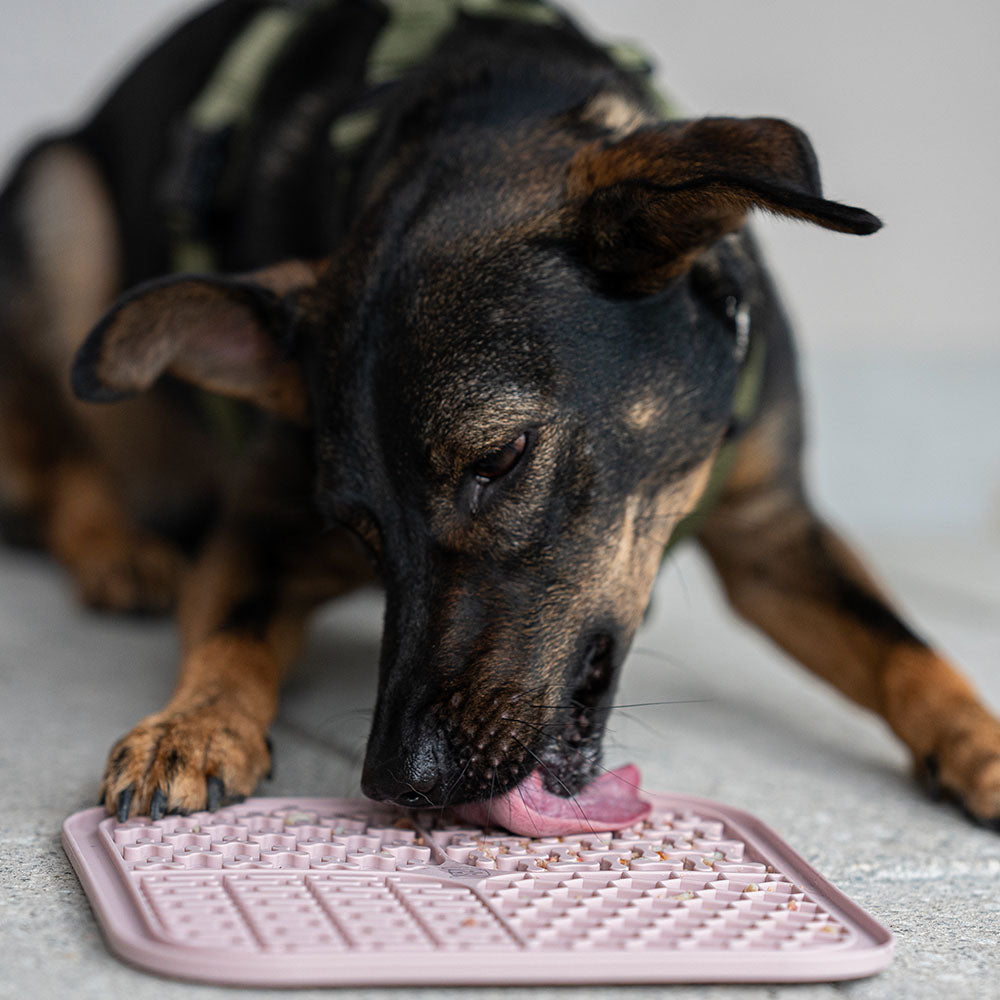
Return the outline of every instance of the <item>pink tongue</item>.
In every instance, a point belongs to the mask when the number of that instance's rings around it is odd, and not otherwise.
[[[623,829],[644,818],[650,810],[651,805],[638,797],[640,774],[634,765],[630,764],[602,774],[570,799],[549,793],[543,786],[540,772],[535,771],[516,787],[504,795],[490,800],[456,807],[455,812],[461,820],[478,825],[501,826],[518,835],[537,837]]]

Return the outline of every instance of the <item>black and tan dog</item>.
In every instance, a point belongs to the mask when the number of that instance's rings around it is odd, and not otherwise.
[[[199,809],[252,791],[269,769],[268,733],[283,676],[314,607],[377,576],[387,596],[378,696],[362,781],[367,795],[406,805],[466,804],[508,796],[532,780],[562,795],[581,791],[597,773],[602,731],[618,669],[642,618],[666,542],[687,530],[707,549],[737,610],[840,691],[883,716],[911,751],[919,774],[986,824],[1000,819],[1000,727],[964,679],[902,623],[859,561],[810,509],[800,480],[800,406],[789,329],[743,224],[759,208],[849,234],[874,233],[880,223],[868,213],[823,199],[812,148],[801,131],[777,119],[669,120],[638,65],[591,42],[555,8],[532,0],[331,0],[312,4],[227,0],[202,12],[144,58],[85,126],[42,142],[22,159],[0,201],[0,493],[9,529],[36,536],[67,567],[87,605],[127,611],[178,607],[184,658],[173,698],[117,742],[104,775],[103,802],[121,815]]]

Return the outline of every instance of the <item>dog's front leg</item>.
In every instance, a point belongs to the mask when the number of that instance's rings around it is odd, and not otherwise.
[[[271,767],[267,731],[276,713],[281,679],[300,648],[307,617],[316,604],[370,579],[370,573],[346,534],[337,531],[321,535],[306,507],[287,525],[258,514],[234,516],[210,542],[182,587],[180,617],[183,654],[180,673],[173,695],[163,710],[144,719],[113,746],[104,776],[101,797],[107,809],[123,820],[129,815],[216,808],[222,802],[251,794]]]
[[[750,441],[749,456],[736,471],[736,485],[699,534],[736,609],[797,659],[855,701],[883,716],[912,753],[917,774],[932,791],[954,798],[978,821],[1000,829],[1000,724],[980,700],[970,683],[944,658],[908,628],[863,565],[842,540],[815,516],[785,468],[779,475],[759,478],[755,473],[768,467],[760,441]]]

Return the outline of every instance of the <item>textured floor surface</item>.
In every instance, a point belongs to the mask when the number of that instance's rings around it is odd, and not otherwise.
[[[907,777],[907,758],[882,724],[808,676],[727,612],[711,574],[695,551],[687,549],[665,566],[655,595],[653,613],[636,641],[617,700],[625,708],[613,716],[606,745],[607,762],[638,762],[647,788],[715,798],[758,815],[840,888],[892,929],[898,938],[895,963],[878,977],[847,984],[780,987],[676,987],[669,995],[686,998],[816,998],[972,1000],[987,996],[1000,971],[1000,835],[971,826],[955,810],[928,802]],[[104,754],[115,738],[168,697],[177,647],[169,624],[104,619],[75,610],[61,575],[40,557],[0,552],[0,997],[119,997],[141,1000],[233,996],[232,992],[162,980],[129,968],[108,954],[58,838],[65,816],[93,803]],[[997,474],[995,429],[1000,423],[994,366],[938,372],[938,380],[961,405],[932,418],[913,402],[920,379],[898,371],[896,401],[865,390],[867,366],[825,368],[813,393],[823,459],[814,473],[820,494],[855,526],[854,536],[913,621],[961,664],[995,706],[1000,707],[1000,539],[988,522],[989,486]],[[290,679],[274,736],[277,774],[260,790],[267,795],[354,796],[374,686],[381,611],[379,595],[368,592],[328,608],[317,624],[307,656]],[[876,445],[859,430],[869,419],[892,441],[908,430],[931,478],[894,453],[879,464]],[[532,996],[569,998],[662,996],[662,988],[530,990]],[[962,422],[978,435],[974,479],[963,480],[961,449],[970,447]],[[879,510],[911,492],[915,497],[891,532]],[[422,995],[487,998],[494,990],[423,991]],[[944,514],[964,500],[979,505],[950,522]],[[915,493],[923,478],[938,495],[936,506]],[[879,478],[883,495],[873,509],[868,483]],[[372,998],[413,996],[413,991],[366,991]],[[889,405],[894,416],[862,411]]]

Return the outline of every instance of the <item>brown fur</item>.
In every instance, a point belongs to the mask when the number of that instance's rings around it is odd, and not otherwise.
[[[761,420],[747,439],[731,479],[726,499],[703,529],[701,539],[718,571],[734,608],[799,661],[857,703],[881,715],[911,752],[918,777],[960,802],[975,816],[990,817],[1000,810],[1000,726],[956,668],[901,625],[880,585],[845,543],[817,519],[801,498],[787,489],[786,454],[779,430],[787,425],[775,412]],[[844,602],[845,586],[863,599]]]

